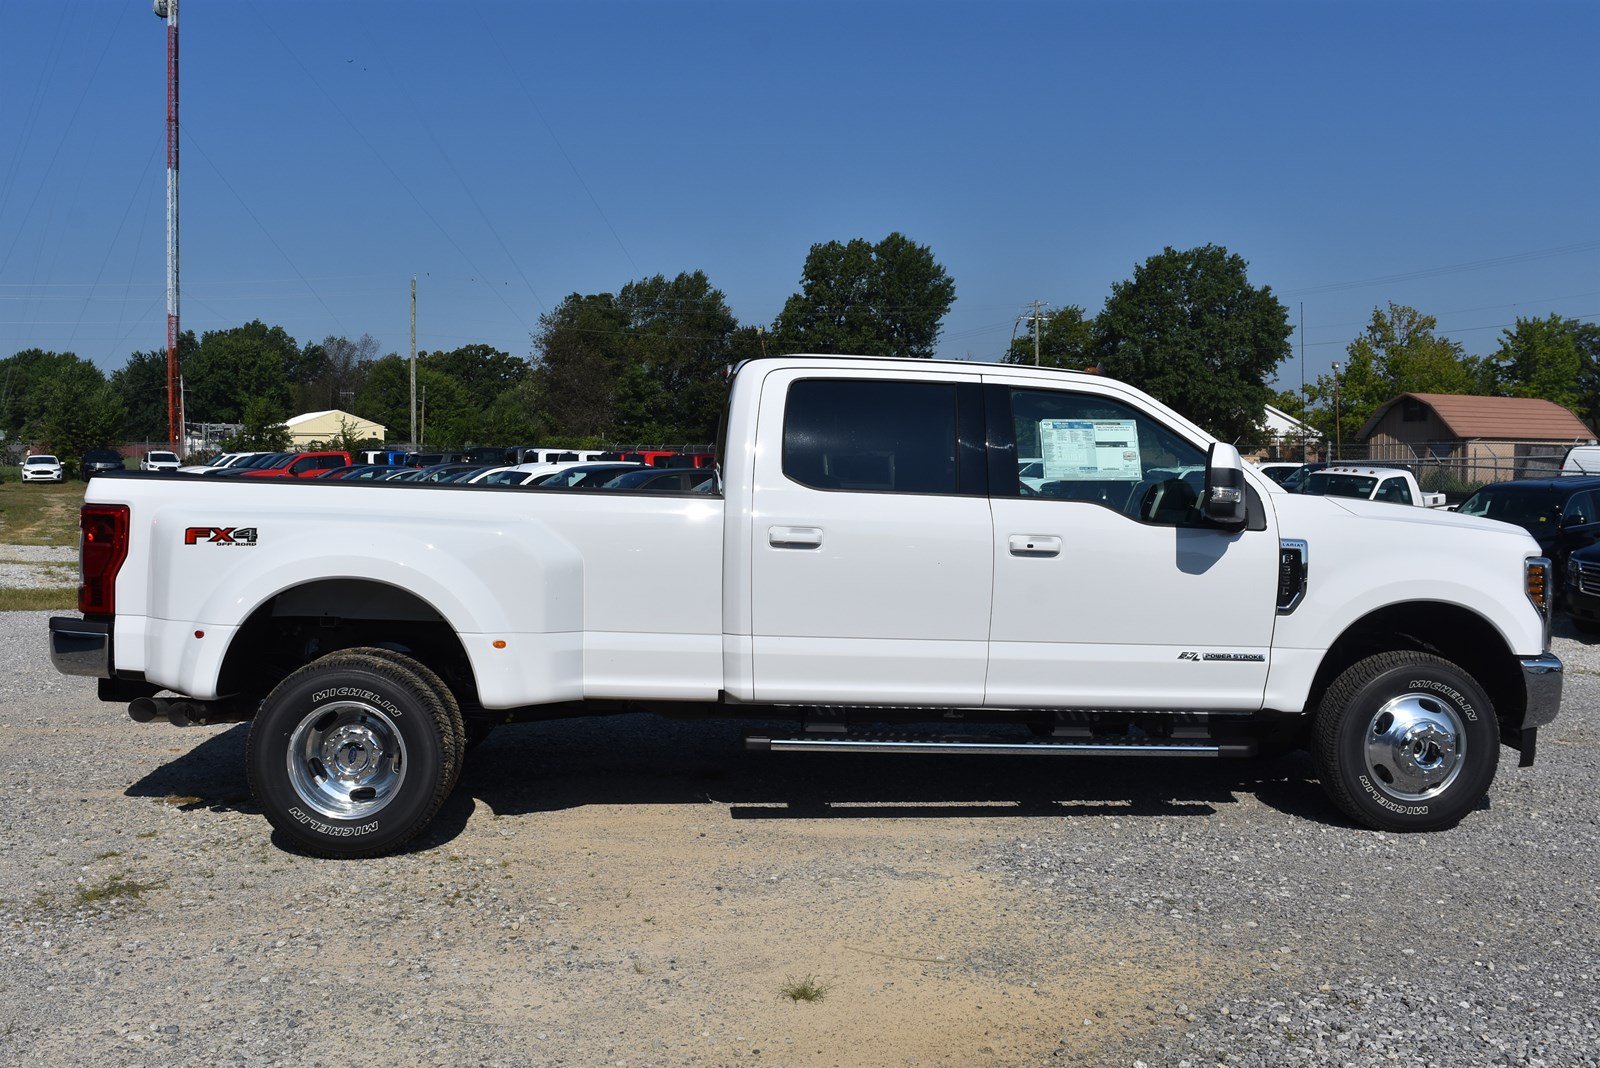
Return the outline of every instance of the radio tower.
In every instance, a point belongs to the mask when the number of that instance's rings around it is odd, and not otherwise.
[[[167,31],[167,90],[166,123],[167,167],[166,202],[167,211],[166,251],[167,351],[168,355],[167,380],[168,429],[171,449],[180,456],[184,455],[185,432],[181,395],[181,372],[178,352],[180,331],[179,284],[179,85],[178,0],[154,0],[153,7],[156,15],[165,19]]]

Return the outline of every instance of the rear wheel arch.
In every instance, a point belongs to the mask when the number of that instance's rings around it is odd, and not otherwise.
[[[462,706],[477,704],[477,687],[472,665],[454,625],[435,606],[411,591],[379,580],[344,578],[315,580],[278,591],[255,605],[231,639],[219,672],[218,693],[264,695],[299,668],[328,653],[364,646],[376,646],[407,654],[442,678]]]

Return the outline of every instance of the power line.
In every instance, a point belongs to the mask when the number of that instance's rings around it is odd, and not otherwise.
[[[234,188],[223,173],[209,157],[186,126],[183,131],[188,136],[188,140],[239,203],[274,248],[279,253],[323,309],[340,329],[341,333],[349,333],[340,320],[311,284],[299,270],[292,259],[267,229],[247,203]]]
[[[480,7],[475,7],[480,23],[501,61],[521,90],[529,105],[543,126],[614,239],[637,277],[643,274],[605,212],[527,87],[501,48],[499,39],[489,27]]]
[[[128,8],[128,4],[121,4],[118,17],[112,27],[89,75],[84,81],[82,90],[67,121],[63,126],[61,136],[42,174],[39,185],[25,210],[16,235],[4,256],[0,258],[0,273],[2,273],[24,231],[40,194],[49,183],[49,177],[76,120],[96,76],[114,39]]]
[[[1285,291],[1285,295],[1298,296],[1391,284],[1530,261],[1543,258],[1568,255],[1600,249],[1600,240],[1590,240],[1563,246],[1429,268],[1360,280],[1330,283],[1294,290]]]
[[[474,272],[481,279],[487,279],[450,232],[442,225],[377,149],[359,126],[355,124],[339,105],[337,101],[321,84],[296,54],[261,15],[252,3],[250,9],[257,19],[317,90],[326,98],[333,109],[353,131],[373,156]],[[499,291],[485,281],[483,285],[496,295],[524,328],[528,330],[528,325]]]

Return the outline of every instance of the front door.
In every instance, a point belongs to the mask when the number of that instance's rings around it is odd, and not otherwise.
[[[1127,709],[1253,709],[1261,707],[1274,625],[1278,549],[1274,516],[1257,501],[1252,528],[1232,533],[1211,525],[1198,513],[1207,451],[1201,440],[1163,412],[1110,384],[1087,380],[1067,388],[1042,388],[1037,379],[1013,379],[988,375],[995,580],[986,704],[997,706]]]
[[[982,394],[976,375],[967,383],[920,379],[912,372],[858,372],[832,369],[777,371],[765,378],[760,405],[751,536],[753,693],[759,702],[978,705],[983,701],[992,575],[992,534],[982,449]]]

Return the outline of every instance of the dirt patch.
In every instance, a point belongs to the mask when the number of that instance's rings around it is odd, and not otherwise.
[[[1082,1054],[1153,1023],[1209,975],[1240,970],[1184,942],[1130,934],[1066,917],[1042,924],[1032,901],[968,869],[972,852],[993,830],[982,821],[929,821],[924,825],[799,820],[737,832],[709,813],[664,806],[593,809],[551,816],[536,850],[508,854],[511,872],[533,871],[553,889],[544,904],[563,917],[574,947],[561,955],[605,977],[558,993],[534,975],[513,980],[518,991],[483,1008],[505,1026],[515,1026],[535,1000],[550,1030],[578,1034],[602,1020],[610,1034],[605,1058],[710,1064],[750,1056],[774,1063],[873,1065],[973,1065],[1029,1063],[1060,1049]],[[795,1003],[782,990],[795,976],[812,976],[827,989],[821,1001]],[[497,956],[467,963],[496,969]]]

